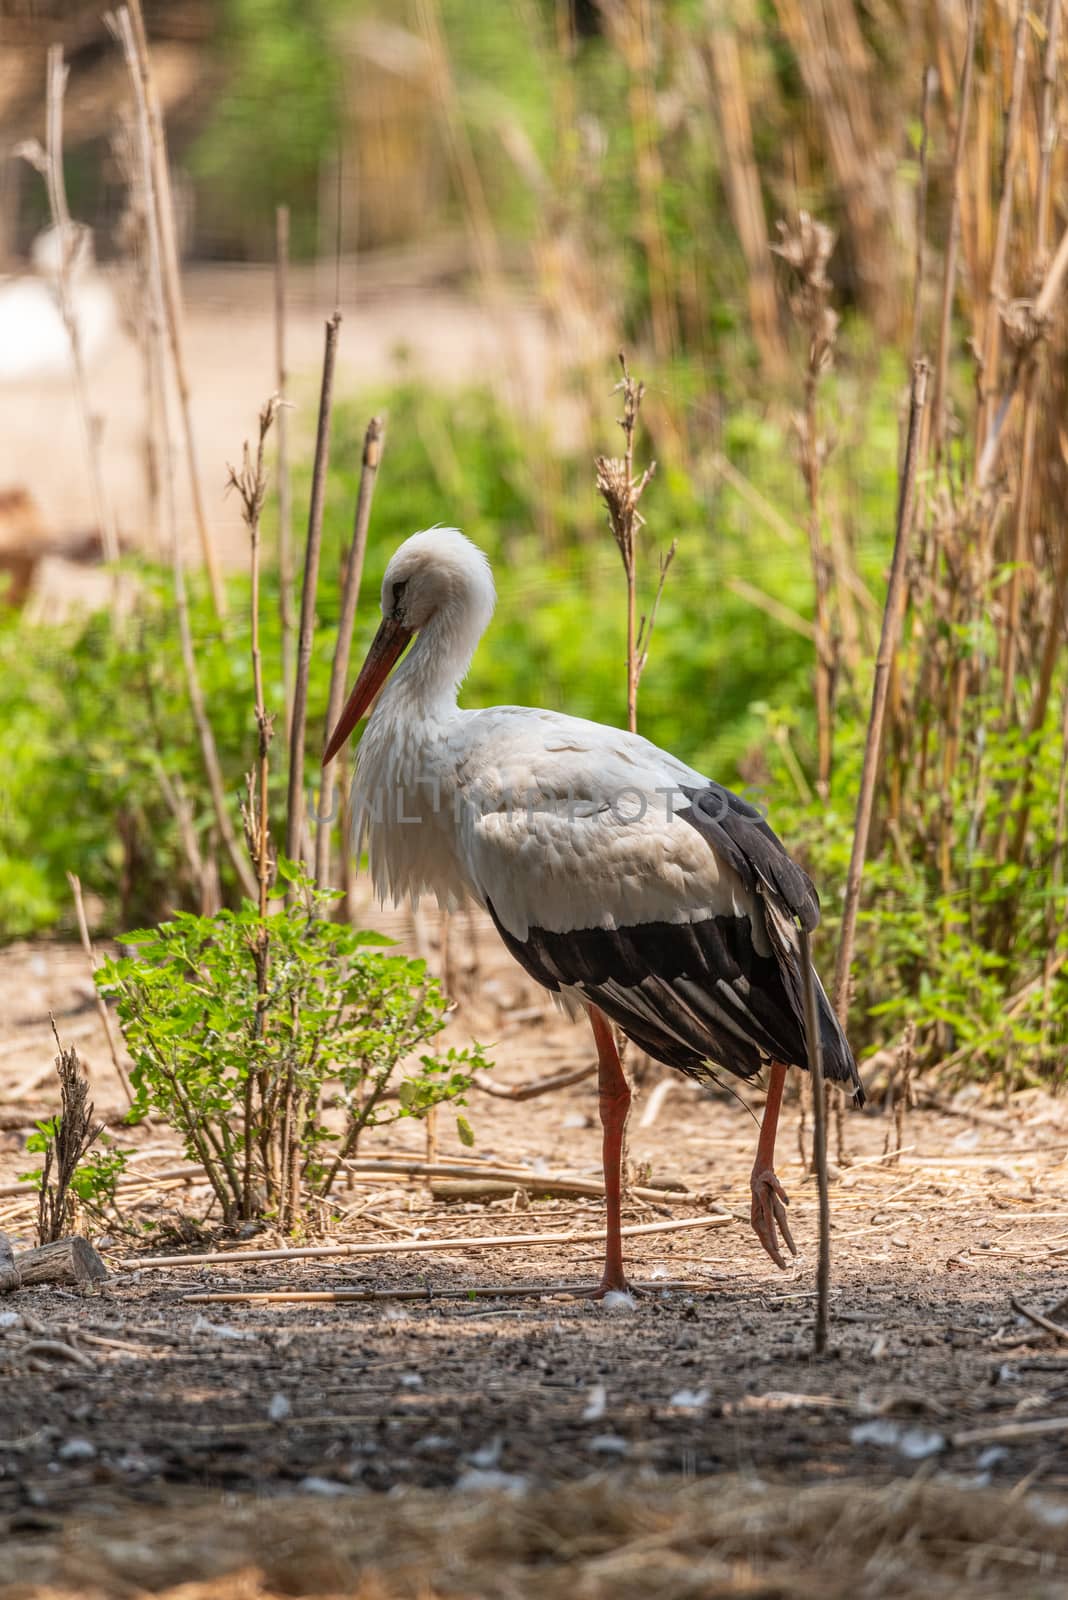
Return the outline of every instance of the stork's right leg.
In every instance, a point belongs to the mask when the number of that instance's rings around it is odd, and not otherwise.
[[[606,1202],[606,1255],[604,1273],[597,1294],[601,1296],[610,1291],[627,1291],[623,1262],[621,1228],[621,1173],[624,1135],[631,1099],[631,1092],[621,1064],[611,1025],[603,1013],[591,1004],[589,1015],[598,1051],[599,1111],[603,1129],[603,1166]]]
[[[777,1128],[787,1069],[783,1064],[776,1063],[771,1066],[766,1102],[751,1179],[752,1204],[751,1209],[752,1226],[767,1253],[779,1267],[785,1269],[786,1264],[779,1243],[779,1234],[794,1256],[798,1253],[790,1231],[785,1208],[788,1200],[774,1169],[774,1153]]]

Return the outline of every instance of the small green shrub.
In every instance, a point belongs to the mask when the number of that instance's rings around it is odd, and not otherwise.
[[[423,962],[384,952],[389,939],[328,920],[325,913],[334,895],[317,891],[303,874],[283,860],[278,872],[298,890],[290,907],[261,917],[251,903],[207,917],[181,913],[158,927],[126,935],[134,954],[103,964],[96,977],[102,992],[115,1003],[134,1065],[135,1111],[158,1110],[181,1135],[188,1155],[203,1165],[227,1223],[267,1215],[290,1229],[299,1222],[307,1195],[326,1198],[364,1131],[407,1117],[422,1117],[440,1102],[462,1103],[474,1070],[485,1065],[479,1047],[436,1055],[426,1048],[446,1024],[446,1004]],[[418,1064],[402,1076],[398,1069],[415,1054]],[[257,976],[265,970],[268,982],[262,991]]]

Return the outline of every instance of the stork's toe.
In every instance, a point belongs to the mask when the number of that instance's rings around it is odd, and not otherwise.
[[[786,1212],[788,1198],[774,1171],[770,1169],[759,1170],[754,1168],[751,1178],[752,1203],[751,1208],[752,1226],[765,1250],[778,1267],[785,1270],[786,1264],[779,1242],[779,1235],[792,1255],[797,1256],[797,1249],[792,1236]]]

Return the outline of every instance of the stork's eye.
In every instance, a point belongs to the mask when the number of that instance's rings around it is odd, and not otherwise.
[[[407,587],[408,580],[401,580],[393,584],[393,611],[395,617],[399,611],[403,596]]]

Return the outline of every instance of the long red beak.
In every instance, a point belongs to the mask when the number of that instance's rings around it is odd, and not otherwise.
[[[339,752],[360,720],[367,712],[389,674],[411,639],[412,631],[393,619],[385,618],[381,624],[373,640],[348,701],[330,737],[323,755],[323,766],[329,764]]]

